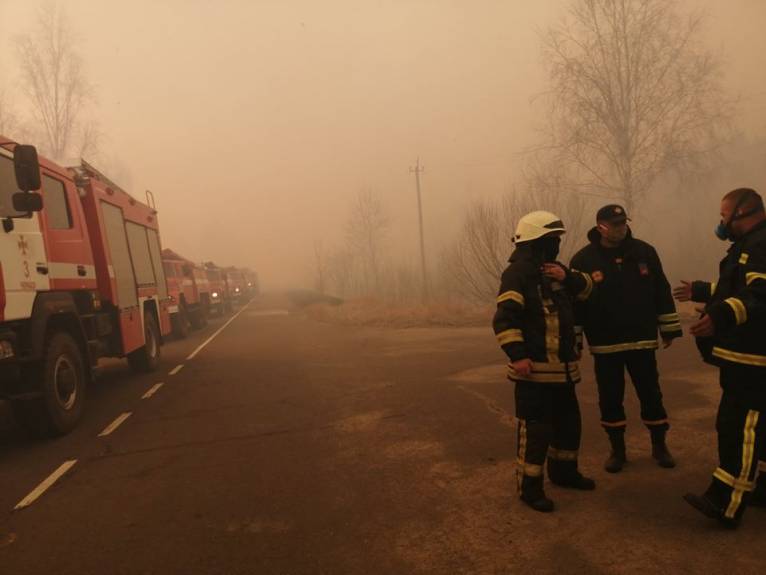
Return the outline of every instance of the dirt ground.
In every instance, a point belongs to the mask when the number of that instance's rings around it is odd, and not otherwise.
[[[116,363],[92,390],[85,421],[73,434],[53,442],[24,442],[12,430],[0,444],[0,563],[3,573],[111,573],[374,574],[659,573],[763,573],[766,544],[766,509],[749,509],[739,531],[725,531],[696,513],[681,498],[686,491],[703,491],[716,464],[713,426],[718,393],[715,370],[702,364],[689,337],[658,353],[665,399],[671,420],[669,444],[680,465],[673,470],[660,469],[651,458],[648,433],[641,425],[634,393],[627,391],[629,463],[623,472],[612,476],[601,469],[609,446],[600,424],[590,357],[583,359],[583,381],[578,388],[584,427],[580,467],[597,481],[597,490],[585,493],[546,487],[558,510],[539,515],[520,503],[515,492],[515,439],[513,387],[505,378],[505,360],[489,327],[420,327],[398,329],[319,322],[304,313],[270,313],[279,300],[263,301],[242,313],[193,359],[188,355],[221,328],[220,324],[167,347],[160,375],[136,378]],[[13,506],[66,459],[79,462],[31,507],[13,513]],[[100,433],[120,412],[133,413],[114,434],[101,438]],[[141,398],[158,380],[166,383],[150,400]]]

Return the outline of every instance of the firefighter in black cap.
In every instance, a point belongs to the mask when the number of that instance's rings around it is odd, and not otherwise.
[[[766,313],[766,214],[761,196],[750,188],[738,188],[725,195],[721,203],[721,221],[715,233],[721,239],[733,242],[721,264],[718,282],[684,282],[673,291],[680,301],[692,300],[706,303],[704,316],[689,328],[705,360],[719,366],[722,392],[716,423],[718,442],[719,464],[706,491],[701,495],[687,493],[685,500],[702,513],[730,528],[737,527],[747,505],[766,505],[766,464],[757,460],[766,458]],[[761,476],[755,479],[760,468]]]
[[[537,511],[552,511],[555,504],[546,496],[543,486],[543,467],[546,462],[549,479],[559,486],[583,490],[595,489],[595,482],[578,471],[578,453],[581,435],[581,421],[575,386],[580,379],[574,329],[574,318],[570,294],[586,297],[592,287],[589,276],[573,273],[556,261],[561,235],[566,231],[559,217],[547,211],[536,211],[523,216],[518,223],[514,239],[516,247],[502,276],[493,327],[500,346],[509,357],[508,378],[515,383],[516,416],[518,425],[517,468],[518,489],[522,501]]]
[[[653,457],[661,467],[672,468],[676,464],[666,445],[666,433],[669,427],[668,417],[663,404],[655,353],[658,346],[658,332],[666,349],[674,339],[682,335],[679,317],[676,311],[670,288],[657,253],[651,245],[632,236],[625,210],[620,205],[612,204],[601,208],[596,215],[597,225],[588,232],[589,245],[581,249],[571,260],[572,269],[587,273],[594,283],[593,292],[587,300],[576,302],[576,315],[580,339],[583,329],[594,358],[602,425],[610,438],[611,452],[603,467],[612,474],[621,471],[627,460],[624,434],[627,422],[624,406],[625,368],[629,373],[641,404],[641,419],[650,431]]]

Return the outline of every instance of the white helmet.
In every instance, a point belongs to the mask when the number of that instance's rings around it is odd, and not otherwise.
[[[534,240],[555,232],[562,233],[566,231],[563,223],[559,217],[551,212],[543,211],[534,211],[522,217],[518,222],[513,240],[517,244]]]

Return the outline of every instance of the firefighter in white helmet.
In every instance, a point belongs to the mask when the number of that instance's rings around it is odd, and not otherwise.
[[[578,364],[579,352],[576,346],[572,297],[588,298],[593,286],[591,278],[584,274],[572,271],[556,261],[565,227],[559,217],[547,211],[536,211],[526,215],[519,220],[513,240],[516,247],[502,276],[493,328],[501,348],[509,356],[508,377],[515,385],[515,399],[518,428],[517,446],[518,454],[517,484],[521,500],[537,511],[553,511],[554,504],[546,496],[543,485],[543,467],[546,462],[549,479],[558,486],[584,490],[594,490],[595,482],[578,471],[578,455],[581,433],[581,419],[574,386],[580,379]]]

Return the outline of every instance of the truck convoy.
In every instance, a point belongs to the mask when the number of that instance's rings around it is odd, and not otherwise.
[[[84,410],[87,384],[92,381],[99,359],[107,357],[125,358],[135,371],[152,371],[158,366],[161,347],[171,331],[171,312],[178,314],[184,304],[190,323],[204,326],[212,300],[207,270],[180,257],[163,259],[156,209],[131,196],[86,162],[66,168],[38,156],[35,147],[20,145],[0,135],[0,357],[0,399],[9,401],[17,420],[37,436],[66,434],[76,426]],[[166,272],[172,262],[172,279]]]

